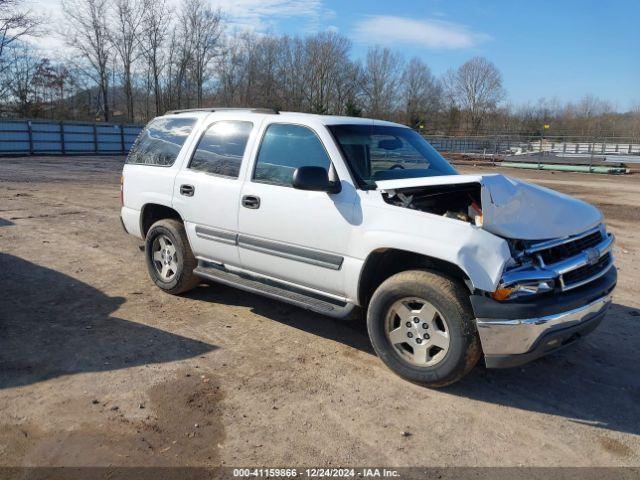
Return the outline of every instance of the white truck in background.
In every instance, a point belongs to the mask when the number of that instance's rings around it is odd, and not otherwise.
[[[416,132],[404,126],[378,120],[281,112],[264,109],[202,109],[171,112],[150,122],[132,148],[123,171],[121,222],[128,233],[144,240],[148,272],[157,286],[170,294],[181,294],[205,280],[234,286],[334,317],[346,317],[356,309],[365,310],[371,344],[384,363],[404,378],[433,387],[450,384],[465,376],[483,356],[487,367],[517,366],[569,344],[593,330],[605,316],[617,278],[612,253],[613,236],[606,231],[601,214],[595,207],[565,195],[501,175],[461,175]]]

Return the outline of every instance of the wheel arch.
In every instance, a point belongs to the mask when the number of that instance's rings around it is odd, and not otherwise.
[[[442,273],[446,276],[462,282],[469,288],[470,279],[466,272],[459,266],[451,262],[427,255],[405,250],[393,248],[379,248],[369,253],[361,270],[358,285],[358,304],[366,308],[374,291],[388,278],[403,271],[414,269],[427,269]]]
[[[168,219],[168,218],[177,220],[183,223],[183,220],[178,211],[171,207],[162,204],[154,203],[147,203],[141,208],[140,223],[140,231],[143,238],[145,238],[150,227],[156,222],[163,219]]]

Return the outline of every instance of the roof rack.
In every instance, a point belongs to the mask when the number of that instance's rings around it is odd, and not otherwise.
[[[179,114],[193,112],[205,112],[228,111],[248,111],[252,113],[271,114],[279,114],[279,110],[268,108],[240,108],[218,107],[213,107],[209,108],[204,108],[184,109],[167,111],[164,115],[175,114]]]

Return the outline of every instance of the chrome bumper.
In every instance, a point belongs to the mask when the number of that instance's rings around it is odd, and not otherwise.
[[[558,338],[554,338],[553,333],[559,331],[589,323],[599,317],[603,317],[611,304],[612,295],[609,294],[582,307],[556,314],[537,318],[503,320],[477,318],[477,326],[482,346],[485,356],[498,356],[527,354],[533,350],[542,347],[545,352],[562,345]],[[542,339],[543,345],[538,345]]]

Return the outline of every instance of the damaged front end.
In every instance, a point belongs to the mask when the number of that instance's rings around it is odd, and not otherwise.
[[[613,234],[607,233],[604,224],[581,233],[563,238],[539,242],[509,240],[512,258],[504,273],[500,284],[492,296],[497,300],[504,300],[553,291],[564,292],[576,289],[592,282],[607,274],[614,264],[612,250],[615,239]]]
[[[498,368],[520,365],[570,344],[594,330],[604,317],[610,305],[617,278],[612,249],[615,237],[606,231],[601,214],[595,207],[566,195],[500,175],[471,176],[453,175],[440,177],[377,182],[386,203],[466,222],[504,240],[508,244],[510,254],[496,280],[493,291],[477,289],[471,292],[470,298],[487,367]]]
[[[601,322],[610,306],[617,278],[613,255],[614,236],[606,231],[601,214],[595,207],[557,192],[499,175],[475,176],[452,176],[379,182],[378,186],[386,202],[398,206],[463,221],[503,239],[508,245],[510,254],[492,291],[475,289],[470,296],[487,368],[499,368],[521,365],[572,343],[592,331]]]
[[[469,223],[506,240],[511,252],[511,258],[504,267],[503,275],[493,292],[486,292],[496,300],[502,301],[553,292],[562,292],[580,287],[606,274],[613,265],[612,247],[614,239],[604,228],[601,214],[595,207],[561,193],[501,175],[452,175],[438,177],[381,181],[377,185],[387,203],[398,206]]]

